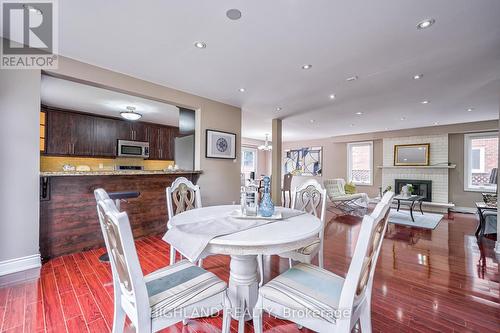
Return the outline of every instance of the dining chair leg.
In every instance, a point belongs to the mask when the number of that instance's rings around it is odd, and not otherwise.
[[[263,259],[263,255],[258,255],[257,257],[259,273],[260,275],[259,287],[261,287],[263,285],[264,279],[264,274]]]
[[[263,312],[261,299],[259,295],[255,308],[253,310],[253,320],[254,332],[257,333],[262,333],[262,316]]]
[[[230,333],[231,315],[231,304],[227,294],[224,294],[223,307],[222,331],[222,333]]]
[[[124,311],[121,307],[120,305],[121,299],[120,301],[120,296],[116,297],[115,298],[113,325],[112,332],[114,333],[123,332],[126,319],[126,315]],[[117,300],[118,297],[118,302]]]
[[[324,268],[324,256],[323,249],[321,248],[318,255],[319,266],[320,268]]]
[[[172,265],[175,264],[176,253],[175,249],[171,246],[170,247],[170,263],[168,264]]]
[[[371,312],[370,305],[365,303],[362,308],[359,321],[360,321],[361,331],[363,333],[371,333],[372,331],[371,318]]]

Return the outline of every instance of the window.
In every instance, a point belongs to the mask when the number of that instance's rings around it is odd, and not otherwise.
[[[497,187],[498,150],[498,132],[483,133],[465,134],[464,139],[464,191],[472,191],[495,192]]]
[[[348,143],[347,147],[348,159],[347,157],[348,163],[348,181],[352,181],[354,184],[361,185],[373,185],[373,142],[368,142]]]
[[[251,172],[256,172],[257,166],[257,149],[253,148],[246,147],[242,147],[241,172],[247,174]]]

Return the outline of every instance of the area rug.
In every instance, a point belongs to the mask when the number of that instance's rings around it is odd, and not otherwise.
[[[443,216],[442,214],[437,214],[424,212],[424,216],[418,211],[414,211],[413,214],[415,221],[414,223],[411,219],[410,212],[407,210],[400,210],[398,213],[395,209],[391,209],[389,217],[389,222],[395,224],[410,226],[420,228],[431,229],[435,229],[438,224],[442,220]]]

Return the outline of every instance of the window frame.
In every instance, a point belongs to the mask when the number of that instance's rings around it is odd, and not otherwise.
[[[464,192],[479,192],[496,193],[498,187],[490,186],[491,187],[483,186],[472,186],[470,182],[471,182],[472,168],[471,170],[472,158],[472,150],[471,143],[473,139],[487,138],[496,137],[498,138],[500,132],[490,132],[470,133],[464,134]],[[484,161],[486,157],[485,154],[485,150],[483,149]],[[482,167],[485,168],[485,166]]]
[[[240,168],[242,173],[248,173],[253,171],[245,171],[243,170],[244,162],[244,151],[250,151],[254,152],[254,157],[255,155],[254,162],[254,168],[253,172],[257,173],[258,165],[258,149],[254,147],[246,146],[242,146],[241,149],[241,154],[242,158],[241,159],[241,163]]]
[[[373,186],[374,178],[373,180],[374,174],[373,159],[373,141],[364,141],[360,142],[353,142],[347,143],[347,181],[353,183],[358,186]],[[370,154],[369,158],[370,172],[370,179],[369,183],[365,183],[352,181],[352,148],[359,146],[364,146],[369,144],[370,150],[369,148]]]

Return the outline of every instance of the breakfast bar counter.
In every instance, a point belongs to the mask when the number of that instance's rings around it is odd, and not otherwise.
[[[135,238],[165,233],[167,229],[167,218],[165,189],[178,177],[184,177],[196,183],[202,171],[138,171],[134,171],[40,172],[40,252],[43,260],[56,256],[83,251],[104,246],[104,242],[101,232],[96,210],[96,204],[93,191],[98,188],[102,188],[109,192],[117,192],[130,191],[139,192],[140,196],[136,199],[131,199],[121,204],[121,209],[128,213],[133,233]]]

